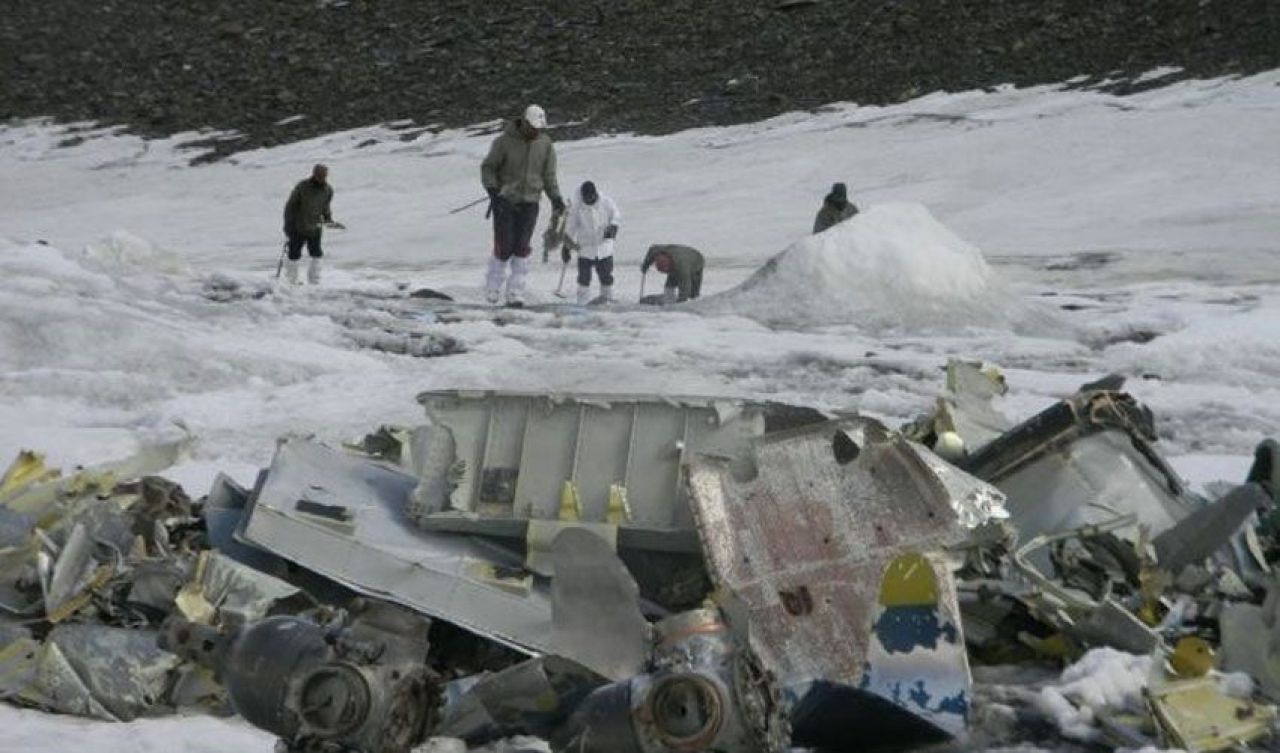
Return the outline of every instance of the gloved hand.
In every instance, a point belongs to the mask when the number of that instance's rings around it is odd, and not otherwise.
[[[572,252],[569,245],[566,243],[561,246],[561,257],[563,262],[567,264],[571,258]]]
[[[495,212],[497,207],[503,201],[497,188],[486,187],[485,190],[489,197],[489,203],[485,215],[486,219]]]
[[[614,224],[610,224],[605,230],[603,236],[606,239],[613,239],[617,237],[618,226]]]
[[[562,197],[558,196],[553,196],[551,199],[551,203],[554,211],[558,213],[564,212],[566,208],[566,205]]]

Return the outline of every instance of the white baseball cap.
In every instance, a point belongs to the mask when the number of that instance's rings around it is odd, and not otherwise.
[[[538,129],[542,129],[546,128],[547,124],[546,114],[542,107],[535,104],[531,104],[526,109],[522,118],[531,126]]]

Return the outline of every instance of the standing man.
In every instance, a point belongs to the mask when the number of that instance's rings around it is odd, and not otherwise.
[[[822,206],[816,216],[812,233],[819,233],[837,224],[858,214],[858,208],[847,199],[847,186],[842,181],[833,184],[832,188],[825,198]]]
[[[521,117],[507,124],[502,134],[495,140],[481,166],[482,183],[489,196],[494,230],[494,246],[486,277],[486,300],[497,304],[507,273],[507,262],[511,265],[510,278],[506,282],[506,301],[508,305],[522,305],[524,288],[531,251],[530,243],[536,223],[541,193],[545,191],[556,214],[565,210],[556,175],[556,155],[550,138],[545,134],[546,114],[539,105],[529,105]]]
[[[330,207],[334,190],[327,182],[328,168],[322,164],[315,164],[310,177],[299,182],[291,192],[284,209],[284,231],[286,235],[288,260],[286,265],[288,281],[293,284],[299,283],[298,275],[302,246],[306,245],[310,259],[308,270],[308,282],[314,285],[319,283],[322,253],[321,244],[322,227],[326,223],[340,228],[342,224],[334,222]]]
[[[611,300],[613,280],[614,244],[621,216],[615,202],[609,197],[600,193],[593,182],[587,181],[580,187],[576,201],[571,204],[565,229],[566,236],[578,250],[577,303],[584,304],[590,300],[590,289],[593,268],[600,281],[600,298],[603,303]],[[562,253],[567,264],[570,244],[565,243]]]
[[[646,273],[651,264],[667,276],[664,288],[662,303],[667,304],[699,298],[704,265],[703,255],[698,251],[690,247],[681,245],[653,245],[649,249],[641,266],[642,274]]]

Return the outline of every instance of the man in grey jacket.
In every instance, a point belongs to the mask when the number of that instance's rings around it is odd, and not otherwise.
[[[490,211],[493,217],[494,245],[486,277],[486,300],[497,304],[505,279],[506,285],[506,302],[510,305],[521,305],[531,249],[530,243],[537,220],[540,196],[545,191],[557,213],[566,210],[556,176],[556,155],[550,137],[544,132],[547,123],[545,112],[537,105],[530,105],[521,117],[507,124],[502,134],[495,140],[481,166],[482,183],[490,198]],[[506,280],[508,261],[510,265],[510,278]]]
[[[333,221],[330,207],[333,195],[332,186],[327,182],[328,170],[324,164],[315,164],[310,177],[299,182],[291,192],[284,208],[284,231],[286,235],[288,261],[286,267],[288,282],[298,284],[298,271],[303,245],[307,248],[310,259],[308,271],[308,280],[312,285],[320,282],[320,267],[323,254],[321,246],[322,227],[327,224],[338,228],[342,225]]]
[[[704,267],[704,257],[699,251],[687,246],[675,244],[658,244],[650,246],[641,265],[642,274],[646,274],[650,266],[656,267],[659,272],[667,275],[661,300],[664,305],[699,298]]]

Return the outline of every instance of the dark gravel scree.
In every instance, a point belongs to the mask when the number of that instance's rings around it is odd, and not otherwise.
[[[33,115],[125,125],[142,134],[159,135],[207,127],[241,131],[245,138],[219,143],[223,153],[381,122],[411,120],[420,126],[462,126],[516,113],[530,100],[546,106],[554,123],[571,123],[557,137],[624,131],[658,134],[694,126],[743,122],[845,99],[869,104],[895,102],[938,89],[959,90],[1010,82],[1021,85],[1064,81],[1078,75],[1127,78],[1159,66],[1182,66],[1182,77],[1245,74],[1280,67],[1280,3],[1275,0],[933,0],[886,2],[875,0],[549,0],[540,3],[492,0],[4,0],[0,15],[0,121]]]

